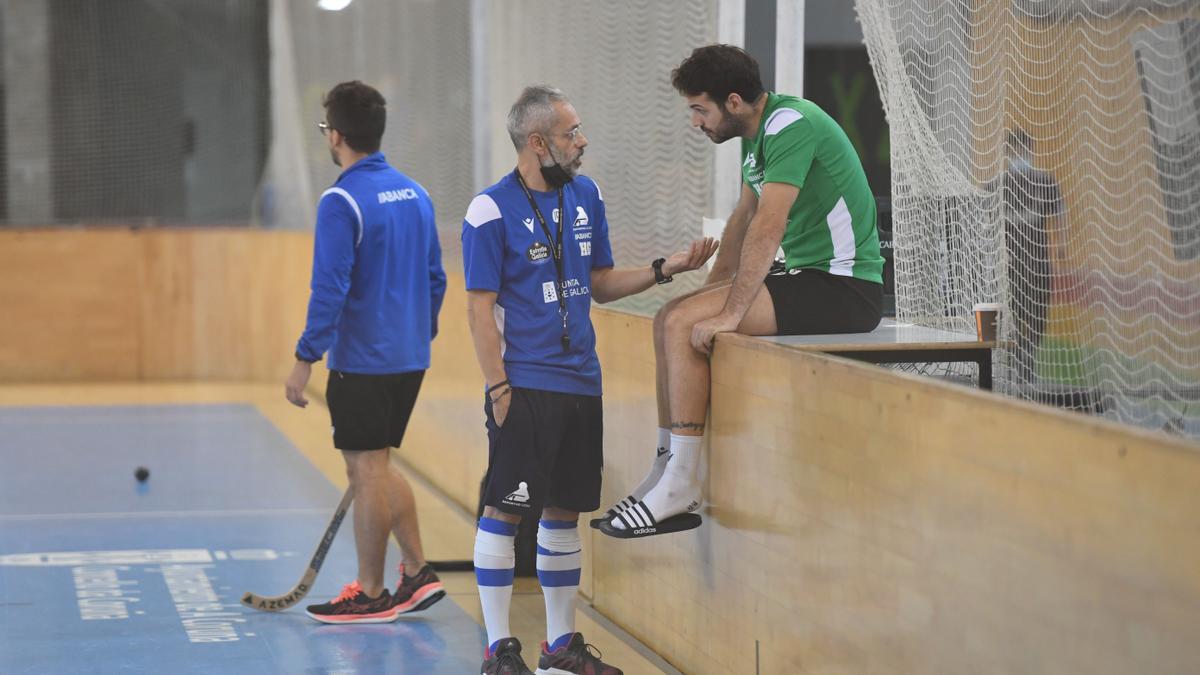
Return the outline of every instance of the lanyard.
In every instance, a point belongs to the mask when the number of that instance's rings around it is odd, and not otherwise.
[[[545,235],[549,241],[551,254],[555,264],[559,313],[562,320],[562,334],[561,341],[564,353],[569,352],[570,348],[570,341],[567,324],[568,312],[565,301],[565,283],[563,267],[563,225],[565,220],[563,188],[560,186],[557,191],[558,207],[557,239],[553,236],[534,198],[518,170],[514,168],[514,174],[524,193]]]

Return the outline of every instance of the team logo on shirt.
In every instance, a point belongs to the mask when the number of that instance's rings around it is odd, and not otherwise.
[[[747,154],[746,158],[743,163],[743,170],[746,179],[756,190],[756,192],[761,193],[761,182],[764,176],[764,172],[757,167],[757,160],[755,154],[752,152]]]
[[[544,243],[540,242],[536,242],[527,249],[527,256],[531,263],[544,263],[550,256],[550,252],[549,247]]]
[[[589,218],[582,206],[577,206],[577,212],[573,227],[575,229],[581,228],[589,226]]]
[[[418,198],[417,192],[411,188],[404,188],[396,190],[389,190],[378,193],[377,197],[380,204],[397,201],[404,201]]]

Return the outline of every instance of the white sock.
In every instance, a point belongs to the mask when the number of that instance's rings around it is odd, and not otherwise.
[[[658,432],[658,440],[656,448],[656,455],[648,474],[638,486],[631,493],[635,500],[641,500],[657,484],[664,472],[670,456],[670,442],[671,434],[669,429],[659,427]]]
[[[700,452],[703,436],[690,436],[670,434],[670,447],[672,458],[669,464],[668,474],[685,478],[688,482],[695,483],[698,475]]]
[[[509,613],[513,588],[515,561],[514,541],[518,525],[486,517],[480,519],[475,541],[474,554],[474,564],[484,621],[488,635],[489,651],[501,639],[513,636],[509,626]]]
[[[537,536],[537,575],[543,591],[546,609],[547,644],[552,652],[557,645],[566,643],[575,631],[575,611],[581,572],[581,542],[576,523],[569,521],[555,521],[542,519],[539,524]]]
[[[643,500],[656,521],[660,522],[673,516],[693,511],[700,507],[701,493],[698,477],[699,461],[702,436],[686,436],[670,434],[670,457],[662,477],[654,488],[645,495]],[[619,529],[624,529],[624,525],[618,518],[612,522]]]

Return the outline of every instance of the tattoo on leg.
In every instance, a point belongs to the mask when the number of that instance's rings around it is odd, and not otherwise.
[[[703,431],[704,427],[704,423],[688,422],[671,422],[670,427],[673,430],[692,430]]]

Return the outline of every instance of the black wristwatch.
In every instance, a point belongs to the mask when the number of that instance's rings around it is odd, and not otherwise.
[[[652,267],[655,277],[656,283],[661,285],[673,281],[673,276],[667,276],[662,273],[662,266],[666,260],[665,258],[658,258],[652,262]]]

